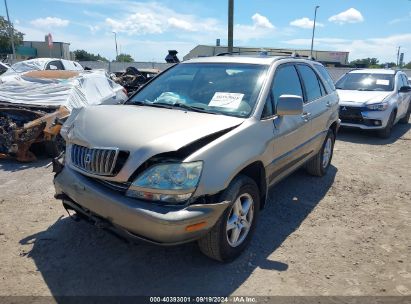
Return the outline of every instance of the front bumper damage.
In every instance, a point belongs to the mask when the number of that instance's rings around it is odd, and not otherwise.
[[[9,156],[16,157],[17,161],[28,162],[36,160],[35,156],[30,150],[31,144],[48,141],[54,141],[59,133],[64,119],[70,115],[70,111],[65,106],[57,107],[37,107],[26,105],[18,105],[0,102],[0,155],[4,157]]]
[[[212,204],[194,204],[186,206],[165,206],[128,197],[105,186],[100,183],[73,170],[68,167],[55,164],[56,174],[54,181],[56,193],[55,197],[62,200],[65,208],[71,209],[93,221],[97,226],[109,229],[129,239],[142,240],[161,245],[174,245],[192,241],[200,238],[212,228],[229,204],[228,201]]]

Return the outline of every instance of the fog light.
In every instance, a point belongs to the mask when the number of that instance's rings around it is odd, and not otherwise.
[[[376,126],[380,126],[381,125],[381,121],[377,120],[374,120],[374,125]]]

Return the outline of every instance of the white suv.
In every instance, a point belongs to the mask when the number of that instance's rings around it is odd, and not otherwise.
[[[411,88],[408,82],[407,75],[400,71],[385,69],[363,69],[349,72],[337,81],[336,85],[340,100],[340,110],[339,114],[342,126],[376,130],[381,137],[386,138],[390,136],[392,128],[397,122],[407,123],[410,117],[411,107]]]

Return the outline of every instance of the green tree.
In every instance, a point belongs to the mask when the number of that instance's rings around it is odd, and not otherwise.
[[[7,54],[8,54],[12,53],[11,42],[9,31],[10,23],[2,16],[0,16],[0,53]],[[23,41],[23,38],[24,34],[18,31],[13,27],[13,32],[14,42],[15,46],[21,45]]]
[[[116,61],[123,62],[134,62],[134,60],[131,55],[122,53],[117,56]]]
[[[76,50],[72,53],[74,53],[75,57],[76,60],[81,61],[103,61],[107,62],[108,60],[107,58],[103,57],[99,54],[96,55],[88,52],[84,50]]]
[[[363,67],[379,67],[379,60],[376,58],[365,58],[363,59],[358,59],[350,62],[350,65],[354,66]]]
[[[411,61],[407,63],[404,67],[404,68],[409,69],[411,69]]]

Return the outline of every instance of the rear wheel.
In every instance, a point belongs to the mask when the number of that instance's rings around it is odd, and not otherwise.
[[[321,149],[310,161],[308,161],[305,167],[308,173],[315,176],[324,176],[326,173],[330,165],[333,154],[333,151],[335,139],[334,132],[330,129],[329,129]]]
[[[389,119],[387,123],[386,127],[378,131],[378,136],[385,139],[389,138],[391,135],[392,129],[394,124],[396,113],[393,111],[390,115]]]
[[[224,262],[231,261],[242,253],[247,246],[251,238],[255,228],[260,206],[259,190],[255,182],[247,176],[238,176],[229,186],[222,196],[221,201],[228,200],[232,202],[211,230],[202,238],[198,242],[201,251],[210,258]]]

